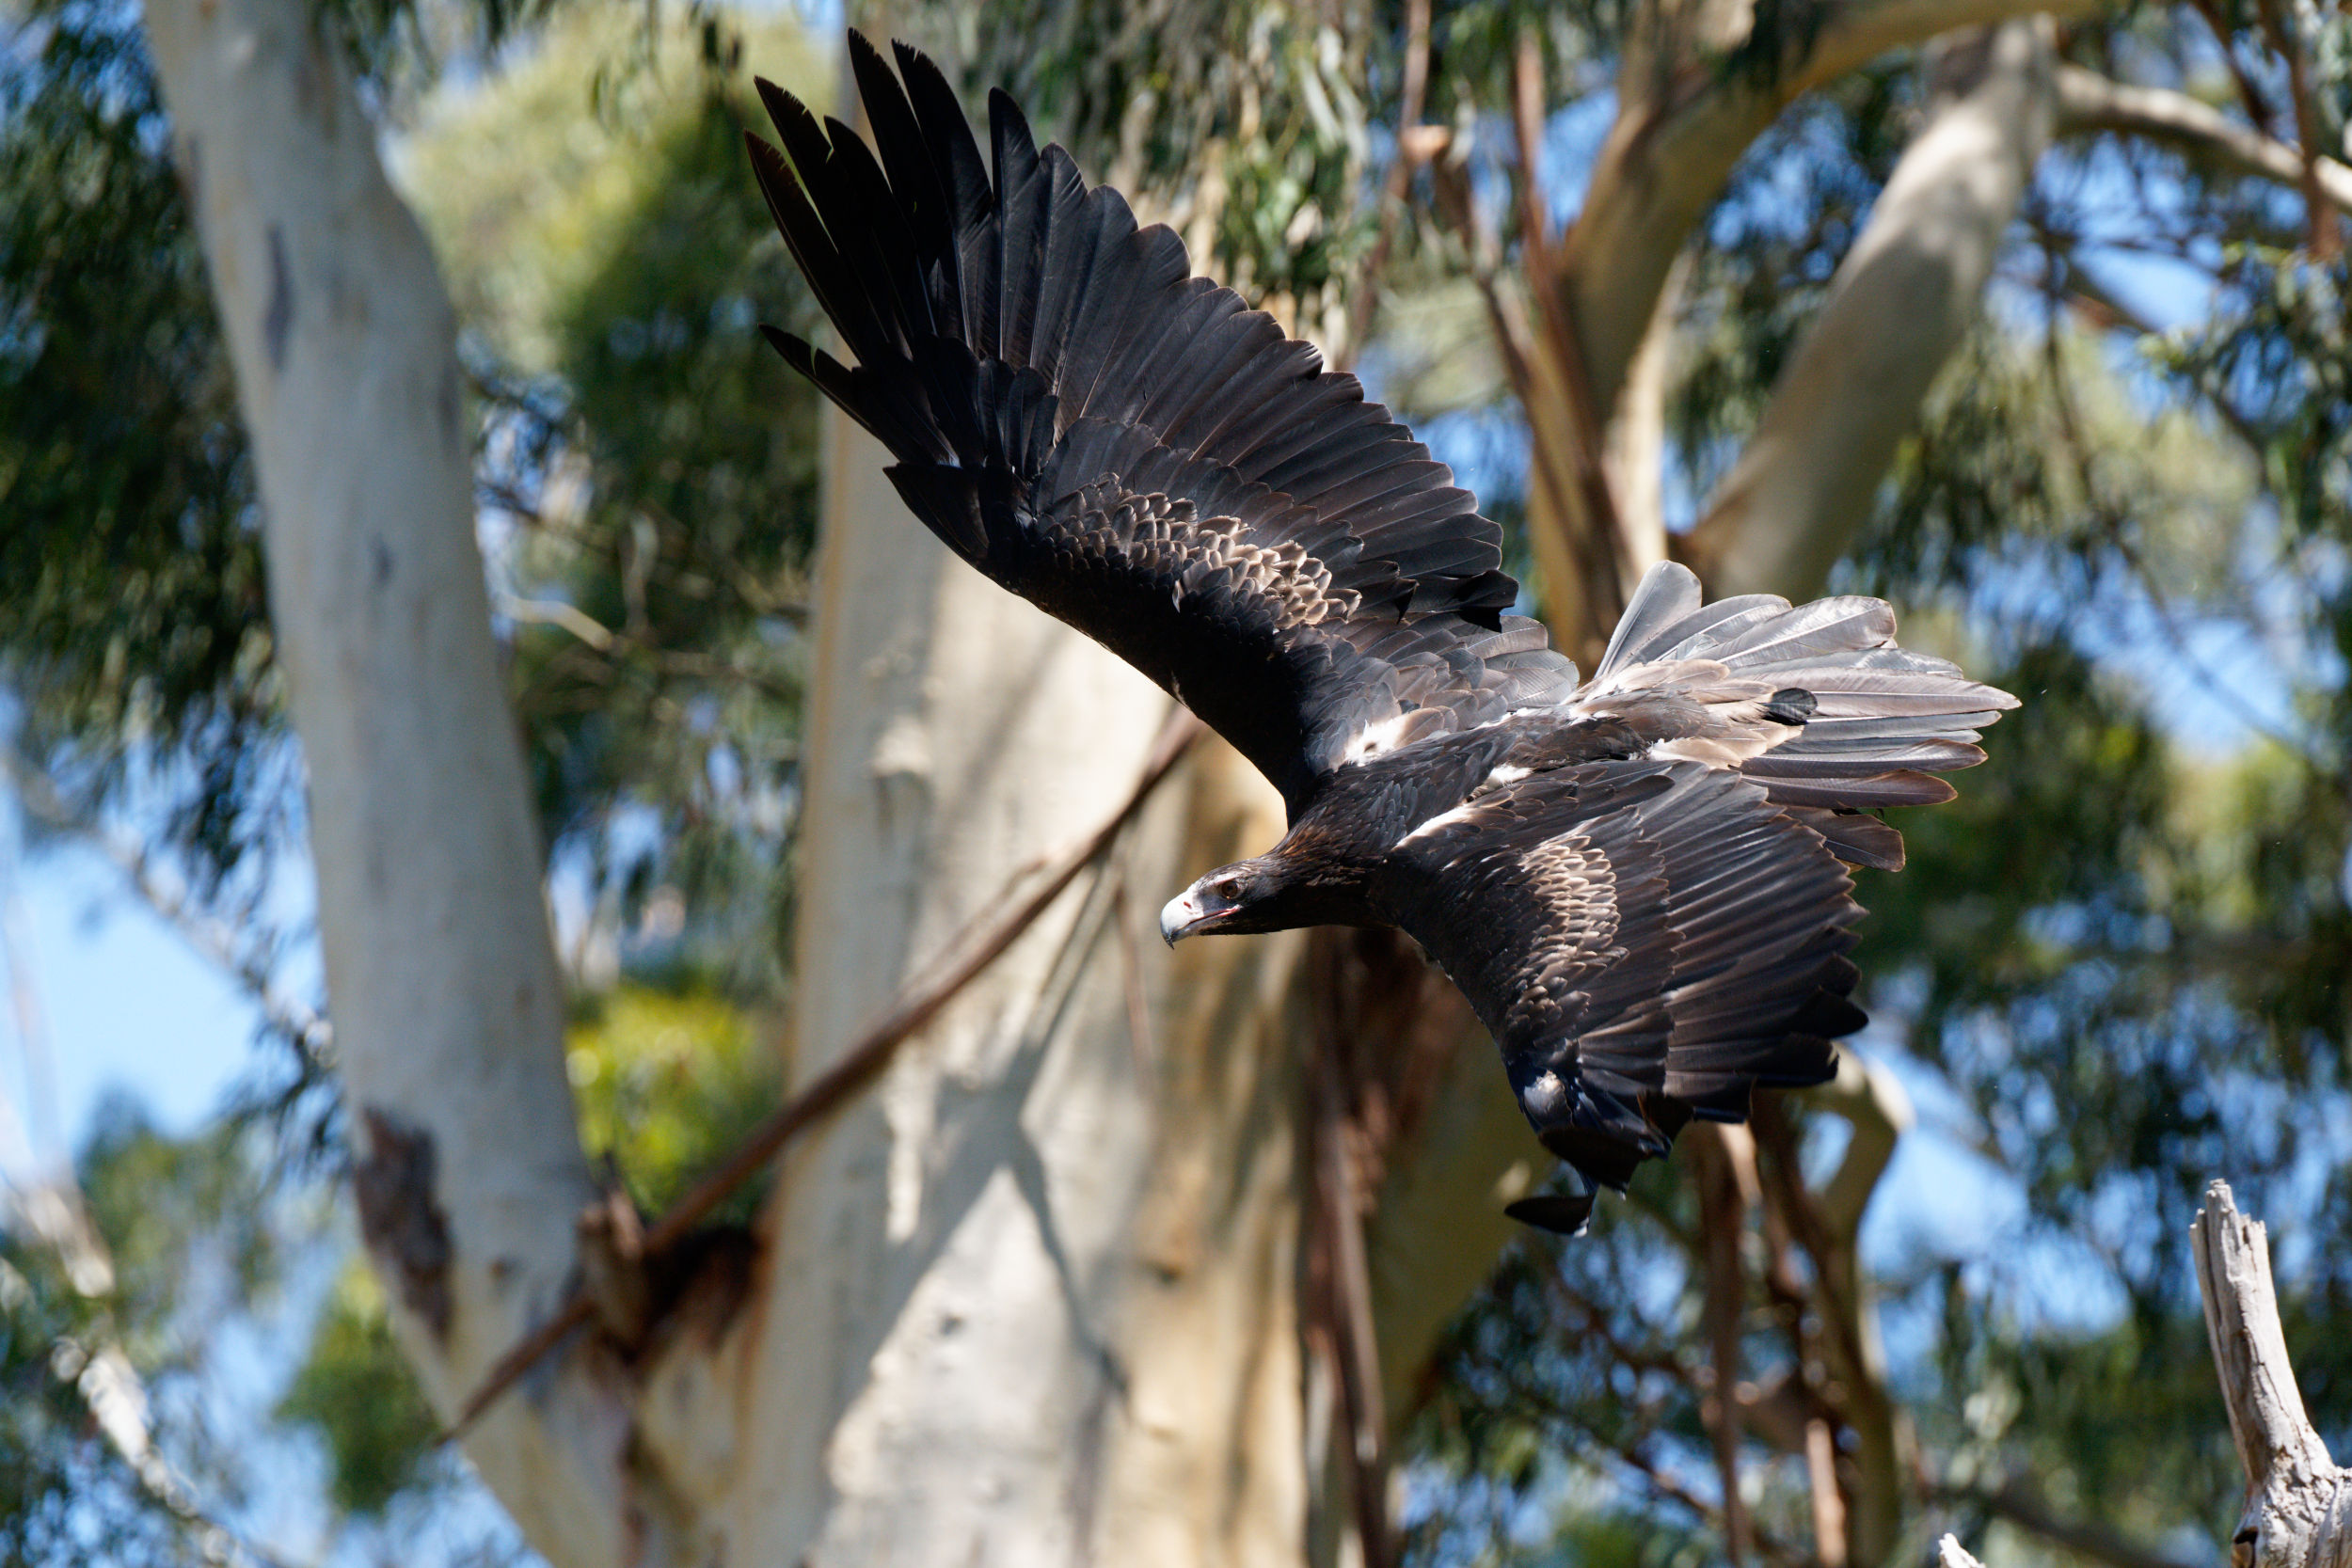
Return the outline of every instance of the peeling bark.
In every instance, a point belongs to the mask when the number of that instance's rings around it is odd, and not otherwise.
[[[451,1243],[447,1219],[437,1197],[435,1148],[430,1133],[403,1124],[398,1117],[373,1105],[360,1111],[366,1151],[353,1164],[352,1185],[363,1242],[376,1260],[392,1271],[402,1303],[440,1340],[447,1341],[452,1315],[449,1276]]]

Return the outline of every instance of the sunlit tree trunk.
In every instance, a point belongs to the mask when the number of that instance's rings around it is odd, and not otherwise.
[[[1125,839],[898,1055],[881,1085],[790,1152],[741,1277],[704,1281],[638,1343],[583,1329],[493,1408],[467,1449],[537,1547],[561,1567],[624,1562],[1168,1564],[1385,1560],[1381,1457],[1413,1374],[1507,1236],[1500,1207],[1545,1174],[1481,1033],[1401,940],[1290,936],[1159,946],[1156,907],[1201,868],[1270,845],[1282,826],[1274,796],[1228,749],[1208,745],[1160,790]],[[262,474],[278,629],[309,767],[322,927],[367,1242],[406,1348],[445,1413],[568,1293],[592,1182],[577,1144],[560,1050],[562,1010],[519,755],[487,626],[450,308],[418,229],[383,181],[371,123],[304,0],[150,0],[151,32]],[[1132,789],[1169,705],[1118,661],[952,562],[898,505],[875,450],[836,424],[829,439],[790,1078],[804,1085],[1026,866],[1101,822]],[[1796,87],[1887,47],[2027,8],[1986,0],[1842,5],[1776,87],[1680,69],[1625,97],[1635,126],[1606,143],[1586,214],[1524,293],[1551,301],[1527,327],[1555,400],[1538,433],[1588,444],[1600,499],[1657,455],[1661,374],[1638,367],[1679,248],[1743,147]],[[1823,502],[1739,525],[1829,536],[1851,514]],[[1997,235],[2015,181],[1978,190],[1969,221]],[[1558,626],[1572,646],[1605,631],[1605,594]],[[1598,515],[1575,499],[1537,514],[1539,529],[1594,529]],[[1660,549],[1655,499],[1634,499],[1635,554]],[[1943,322],[1963,314],[1981,271],[1952,273]],[[1665,48],[1705,36],[1661,11]],[[1654,160],[1697,137],[1707,156],[1662,166]],[[1883,466],[1892,443],[1872,436],[1851,461]],[[1987,58],[2033,70],[2033,40]]]

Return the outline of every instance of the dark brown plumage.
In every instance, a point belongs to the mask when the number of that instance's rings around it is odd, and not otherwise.
[[[1875,599],[1735,599],[1704,606],[1691,573],[1661,563],[1644,579],[1590,683],[1512,605],[1496,526],[1384,409],[1231,292],[1194,277],[1172,231],[1137,226],[1116,191],[1087,187],[1061,148],[1038,149],[1019,110],[993,93],[987,165],[945,78],[920,53],[895,45],[898,71],[855,33],[850,54],[879,150],[762,82],[783,150],[749,137],[755,168],[780,229],[856,365],[771,330],[778,352],[891,450],[890,476],[914,514],[967,562],[1126,657],[1235,744],[1282,792],[1293,825],[1273,851],[1205,876],[1163,913],[1167,937],[1342,923],[1401,927],[1444,966],[1497,1037],[1513,1086],[1539,1137],[1587,1179],[1618,1186],[1692,1116],[1741,1118],[1754,1085],[1819,1083],[1834,1069],[1834,1038],[1855,1030],[1850,864],[1899,867],[1901,838],[1868,809],[1949,799],[1934,773],[1981,761],[1975,732],[2015,700],[1894,643],[1893,612]],[[1524,1210],[1534,1222],[1573,1228],[1588,1198]]]

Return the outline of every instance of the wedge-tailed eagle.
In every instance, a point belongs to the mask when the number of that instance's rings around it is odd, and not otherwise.
[[[1118,191],[1087,185],[1064,149],[1040,148],[1010,98],[991,94],[987,159],[937,66],[899,44],[896,69],[857,34],[849,42],[874,143],[761,82],[782,149],[746,138],[773,217],[856,365],[771,327],[773,347],[892,452],[889,476],[914,515],[964,561],[1130,661],[1240,750],[1284,797],[1291,827],[1268,853],[1210,872],[1165,908],[1165,938],[1331,924],[1402,927],[1443,967],[1494,1035],[1518,1101],[1541,1142],[1589,1181],[1619,1187],[1691,1117],[1743,1118],[1754,1085],[1814,1085],[1835,1071],[1835,1038],[1857,1030],[1851,866],[1899,867],[1901,836],[1870,812],[1950,799],[1936,772],[1979,763],[1977,731],[2016,702],[1942,660],[1898,648],[1892,610],[1875,598],[1702,600],[1692,572],[1662,562],[1643,578],[1590,681],[1521,615],[1496,525],[1385,409],[1232,291],[1192,275],[1184,244],[1167,226],[1139,227]],[[1573,1229],[1591,1204],[1588,1195],[1518,1206],[1534,1223]]]

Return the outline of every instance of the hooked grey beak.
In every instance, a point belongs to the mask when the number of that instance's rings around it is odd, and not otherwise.
[[[1167,944],[1171,947],[1187,933],[1190,927],[1202,917],[1202,911],[1193,894],[1188,892],[1166,903],[1160,914],[1160,931]]]

